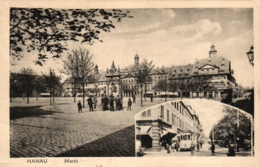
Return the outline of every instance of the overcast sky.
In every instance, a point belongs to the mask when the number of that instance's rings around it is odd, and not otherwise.
[[[222,111],[224,107],[225,106],[221,103],[209,100],[201,99],[194,99],[190,100],[186,100],[182,101],[187,105],[190,105],[195,112],[198,116],[201,124],[203,128],[205,136],[209,136],[210,131],[214,125],[216,125],[221,119],[224,115]]]
[[[140,60],[146,58],[153,61],[156,67],[176,65],[182,65],[190,63],[194,63],[195,58],[199,59],[204,58],[208,58],[208,53],[213,42],[219,55],[231,60],[231,67],[235,72],[234,76],[239,84],[243,86],[252,86],[253,82],[253,68],[249,63],[246,53],[250,48],[253,43],[253,9],[237,9],[227,8],[217,9],[206,8],[196,9],[192,8],[188,9],[182,9],[128,9],[134,18],[124,19],[119,23],[115,23],[116,28],[109,33],[102,33],[100,37],[103,41],[103,43],[96,42],[93,46],[85,45],[81,45],[77,43],[69,43],[71,49],[75,49],[79,47],[83,47],[90,50],[94,57],[93,62],[98,65],[100,70],[106,70],[106,68],[111,66],[113,59],[117,67],[119,64],[121,69],[133,63],[135,54],[139,54]],[[49,60],[44,67],[35,66],[32,60],[31,56],[38,57],[24,52],[25,57],[22,61],[14,62],[18,65],[11,67],[11,71],[17,72],[22,67],[26,67],[30,66],[37,72],[48,70],[49,67],[56,68],[62,68],[62,60],[53,61]],[[63,53],[62,59],[66,58],[66,53]]]

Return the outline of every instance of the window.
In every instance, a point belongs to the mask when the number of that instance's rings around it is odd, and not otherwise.
[[[167,110],[167,122],[169,122],[170,121],[169,110]]]
[[[142,112],[142,115],[143,117],[146,116],[146,111]]]
[[[147,116],[151,116],[151,109],[150,109],[148,110],[147,111]]]
[[[164,118],[164,106],[161,106],[161,114],[160,116],[163,120]]]

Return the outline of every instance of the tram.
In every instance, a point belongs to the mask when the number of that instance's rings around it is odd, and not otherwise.
[[[180,146],[180,150],[190,150],[190,147],[192,143],[192,134],[187,132],[188,133],[180,133],[179,140]]]

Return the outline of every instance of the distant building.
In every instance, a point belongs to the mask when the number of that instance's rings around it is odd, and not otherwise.
[[[193,64],[182,65],[169,67],[154,68],[151,73],[152,81],[145,84],[146,92],[151,93],[156,96],[157,95],[169,93],[169,92],[156,91],[154,87],[159,80],[168,80],[174,82],[182,83],[188,87],[184,89],[174,90],[179,93],[179,96],[193,97],[222,98],[230,95],[236,84],[233,75],[233,71],[231,68],[231,62],[227,59],[223,57],[217,57],[217,51],[213,44],[209,52],[209,57],[204,59],[196,59]],[[135,79],[131,73],[132,67],[139,64],[139,55],[136,54],[134,57],[134,64],[130,65],[123,69],[117,68],[120,75],[120,81],[121,85],[120,88],[115,89],[120,90],[122,95],[125,96],[140,95],[141,91],[140,86],[136,84]],[[86,84],[86,88],[87,92],[97,93],[98,95],[107,94],[108,88],[107,80],[106,76],[108,75],[109,71],[105,72],[99,72],[97,64],[94,69],[96,82]],[[67,79],[64,85],[65,94],[73,94],[73,89],[80,90],[79,88],[73,88],[73,80]],[[169,71],[171,73],[169,76]],[[111,64],[114,66],[114,63]],[[120,87],[118,85],[115,86]]]

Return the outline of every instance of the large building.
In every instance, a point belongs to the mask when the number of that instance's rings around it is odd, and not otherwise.
[[[164,142],[171,143],[176,137],[178,141],[184,140],[180,137],[184,134],[189,134],[189,138],[190,144],[186,146],[189,148],[191,143],[196,144],[201,140],[200,136],[203,136],[203,129],[200,123],[199,118],[191,107],[186,105],[183,101],[175,101],[173,102],[169,102],[157,105],[149,108],[137,114],[135,118],[136,120],[136,139],[139,143],[139,145],[147,151],[160,151],[162,148]]]
[[[224,96],[230,95],[235,86],[235,80],[233,76],[233,71],[231,68],[231,62],[227,59],[223,57],[218,57],[217,52],[213,44],[209,52],[209,57],[204,59],[195,59],[195,63],[191,64],[168,67],[154,68],[151,72],[151,82],[146,83],[143,91],[147,92],[156,96],[162,94],[163,91],[159,91],[155,89],[155,85],[161,80],[166,80],[171,82],[166,90],[163,94],[169,94],[169,92],[178,92],[179,96],[194,97],[198,97],[217,98],[221,99]],[[139,64],[139,56],[136,54],[134,57],[134,63],[125,68],[121,69],[115,67],[114,62],[112,64],[111,69],[104,72],[99,73],[97,64],[95,67],[95,82],[89,83],[86,86],[87,92],[97,93],[98,95],[105,94],[109,94],[113,93],[119,95],[125,96],[140,95],[141,91],[140,87],[135,81],[135,79],[131,73],[132,67]],[[64,86],[64,94],[73,94],[73,81],[70,79],[66,79]],[[111,81],[111,72],[116,71],[112,74],[116,76],[117,79],[113,79],[113,82],[108,82],[109,80]],[[173,88],[173,85],[176,85],[176,88]]]

